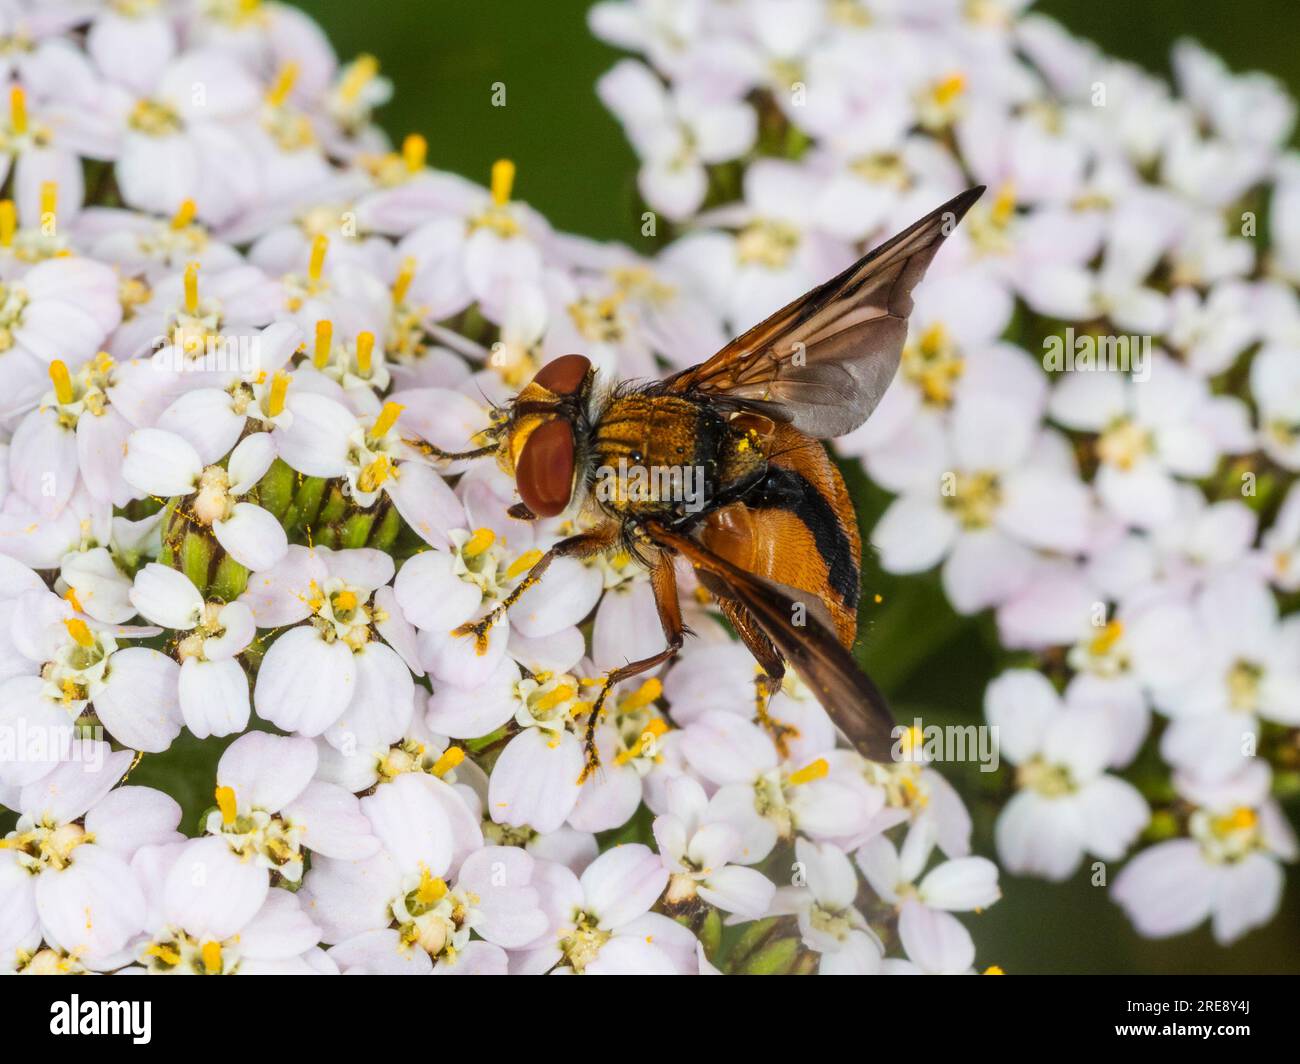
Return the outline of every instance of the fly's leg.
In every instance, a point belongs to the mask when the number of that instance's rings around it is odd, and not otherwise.
[[[512,591],[480,620],[466,623],[453,630],[453,636],[474,636],[478,654],[486,653],[488,646],[488,633],[491,628],[527,590],[537,584],[554,559],[558,557],[586,558],[606,551],[618,541],[619,525],[612,522],[560,541],[538,559]]]
[[[661,552],[651,570],[651,584],[661,625],[667,642],[665,649],[656,654],[613,670],[601,682],[601,688],[591,708],[584,737],[585,763],[578,782],[583,784],[599,767],[600,762],[595,738],[606,698],[613,687],[627,679],[654,668],[675,656],[682,646],[686,630],[681,611],[675,572],[671,556]]]
[[[789,740],[798,737],[797,729],[770,716],[768,709],[771,697],[780,691],[786,670],[784,659],[745,607],[733,599],[717,594],[716,598],[720,609],[763,670],[755,679],[755,704],[758,723],[768,733],[782,758],[789,757]]]

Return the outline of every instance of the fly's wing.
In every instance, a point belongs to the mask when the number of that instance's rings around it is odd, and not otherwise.
[[[711,552],[695,540],[656,526],[646,527],[654,542],[682,554],[698,571],[725,585],[726,592],[746,607],[775,646],[813,692],[837,726],[865,758],[886,763],[892,759],[894,721],[883,695],[834,635],[819,601],[808,602],[809,596],[739,568]],[[798,614],[803,625],[794,623]]]
[[[791,423],[807,435],[827,439],[853,431],[867,419],[894,377],[906,336],[913,292],[938,248],[984,190],[984,185],[967,190],[873,251],[837,276],[806,294],[741,335],[704,363],[670,376],[665,383],[672,392],[695,392],[737,400],[739,404]]]

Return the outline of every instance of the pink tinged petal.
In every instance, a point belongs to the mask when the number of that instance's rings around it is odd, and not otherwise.
[[[1092,781],[1078,793],[1076,800],[1080,807],[1085,844],[1089,852],[1104,860],[1120,860],[1150,821],[1150,809],[1139,791],[1128,782],[1111,776],[1103,776]]]
[[[1008,648],[1020,649],[1072,644],[1085,628],[1096,600],[1096,594],[1079,572],[1071,568],[1042,571],[1016,596],[998,608],[997,621],[1001,642]]]
[[[439,683],[428,701],[427,724],[432,730],[453,738],[477,738],[491,733],[513,717],[519,705],[513,688],[520,676],[518,667],[508,659],[503,659],[494,675],[483,685],[473,688],[461,688],[451,684]]]
[[[652,912],[647,912],[616,929],[613,941],[638,939],[654,947],[667,956],[676,974],[697,974],[698,968],[699,942],[688,929],[667,916]]]
[[[245,603],[236,601],[225,605],[218,613],[218,624],[223,630],[220,635],[208,636],[203,642],[203,654],[211,661],[220,661],[232,658],[249,646],[256,634],[256,625],[252,611]]]
[[[152,429],[138,429],[128,439],[122,473],[127,482],[142,494],[162,497],[183,496],[192,493],[203,467],[197,452],[188,442],[173,433]]]
[[[1112,887],[1111,896],[1124,910],[1140,934],[1153,938],[1162,938],[1187,931],[1204,921],[1214,905],[1218,871],[1204,860],[1199,843],[1189,839],[1177,839],[1154,846],[1139,853],[1121,870]]]
[[[444,634],[471,619],[482,602],[482,593],[476,585],[462,580],[453,573],[453,556],[443,550],[422,551],[406,561],[398,572],[394,585],[396,597],[406,619],[418,629]]]
[[[1033,547],[1070,553],[1080,551],[1086,546],[1092,509],[1090,494],[1083,483],[1053,470],[1025,468],[1005,476],[1002,486],[1002,501],[996,516],[997,526],[1009,535]]]
[[[94,844],[109,849],[129,862],[139,847],[179,842],[183,837],[176,831],[183,813],[178,803],[168,795],[148,787],[136,786],[122,786],[108,793],[87,812],[84,822],[86,831],[94,836]]]
[[[951,911],[966,911],[984,908],[996,902],[1002,896],[997,882],[999,869],[992,861],[978,857],[968,857],[945,862],[932,869],[920,882],[919,891],[923,901],[928,905]]]
[[[1119,469],[1110,465],[1103,465],[1098,472],[1095,484],[1101,499],[1115,515],[1141,528],[1155,528],[1172,520],[1177,511],[1177,496],[1174,481],[1153,461],[1148,459],[1140,462],[1131,469]]]
[[[687,829],[682,821],[671,815],[655,817],[652,826],[652,832],[662,860],[670,871],[687,871],[682,862],[689,840]]]
[[[276,888],[269,891],[262,907],[240,932],[239,946],[242,957],[261,960],[277,960],[295,957],[317,945],[321,939],[321,931],[304,911],[298,897],[288,891]]]
[[[796,843],[796,857],[802,866],[808,888],[822,906],[834,910],[844,909],[852,905],[857,893],[857,879],[848,857],[835,845],[828,843],[818,844],[806,839],[798,839]]]
[[[241,502],[236,504],[230,517],[213,523],[213,531],[220,545],[238,562],[253,571],[262,571],[273,568],[285,555],[288,547],[287,535],[283,527],[268,511],[252,503]]]
[[[513,847],[487,846],[469,856],[460,870],[457,883],[458,889],[470,889],[479,896],[478,908],[485,919],[475,930],[490,942],[508,949],[519,949],[536,940],[548,930],[549,920],[541,907],[539,892],[532,884],[535,861],[527,852]]]
[[[946,595],[959,613],[970,614],[1006,602],[1024,588],[1032,578],[1036,555],[1031,549],[1015,541],[996,529],[963,532],[957,540],[942,571],[942,582]]]
[[[897,889],[903,881],[898,854],[890,840],[882,835],[868,841],[855,853],[855,862],[870,886],[884,901],[892,903],[898,899]]]
[[[627,844],[608,851],[596,859],[579,878],[584,891],[586,910],[599,918],[599,928],[610,930],[618,928],[647,912],[662,893],[670,877],[658,856],[647,847],[639,844]]]
[[[0,684],[0,736],[9,737],[0,744],[0,782],[15,787],[21,787],[39,780],[67,758],[73,739],[69,717],[61,705],[48,699],[43,692],[44,681],[38,676],[15,676]]]
[[[311,613],[310,601],[316,590],[312,586],[323,584],[329,574],[319,553],[307,547],[292,545],[282,560],[271,571],[255,572],[250,576],[246,589],[239,599],[250,607],[259,628],[276,628],[286,626],[307,618]]]
[[[434,631],[421,631],[419,638],[421,661],[433,679],[468,688],[476,687],[486,682],[499,667],[507,652],[511,627],[507,616],[503,616],[489,627],[485,635],[488,644],[482,649],[473,635],[456,635]]]
[[[741,841],[739,833],[734,827],[722,822],[705,823],[695,831],[691,838],[687,852],[691,861],[701,870],[716,869],[736,859],[740,854]]]
[[[899,922],[900,938],[909,958],[930,973],[956,974],[969,970],[973,964],[975,955],[974,944],[969,933],[959,921],[948,913],[932,910],[916,902],[909,902],[904,905]]]
[[[283,633],[270,647],[259,669],[254,692],[254,705],[259,716],[282,729],[311,737],[322,734],[350,705],[355,689],[356,668],[351,649],[341,642],[325,643],[311,626],[300,626]]]
[[[192,445],[204,464],[215,463],[229,453],[238,441],[247,419],[232,409],[231,398],[222,388],[200,388],[183,394],[164,410],[157,420],[155,427],[179,435]]]
[[[208,837],[188,842],[168,873],[163,890],[163,905],[168,922],[179,926],[193,936],[224,940],[238,934],[263,906],[269,889],[268,871],[252,862],[240,860],[222,838]]]
[[[757,776],[777,767],[777,755],[769,737],[755,725],[731,713],[711,712],[685,728],[682,743],[683,753],[694,770],[706,780],[719,784],[752,782]]]
[[[567,731],[552,739],[537,728],[528,728],[509,742],[498,759],[489,781],[488,811],[494,821],[515,826],[529,825],[543,834],[558,829],[571,813],[580,795],[581,787],[578,781],[584,763],[581,742]]]
[[[608,830],[624,825],[634,814],[642,800],[641,776],[630,766],[612,765],[612,757],[607,759],[602,753],[603,772],[585,782],[577,803],[568,818],[569,825],[579,831],[596,832]]]
[[[34,891],[35,881],[29,873],[18,865],[16,852],[11,851],[0,855],[0,949],[11,951],[24,946],[35,935],[30,947],[35,948],[41,938]]]
[[[739,831],[741,836],[741,851],[737,861],[747,864],[755,864],[765,859],[776,845],[780,834],[773,821],[759,814],[755,806],[755,795],[753,785],[752,781],[721,787],[710,801],[709,816],[724,820]]]
[[[229,459],[228,466],[232,493],[236,495],[246,494],[266,473],[276,458],[276,447],[271,435],[265,431],[248,435],[236,446]]]
[[[116,740],[133,749],[148,752],[157,752],[167,749],[180,732],[182,720],[178,693],[179,667],[175,661],[159,651],[141,647],[132,647],[115,652],[109,660],[106,685],[94,698],[95,710],[106,729]]]
[[[179,697],[180,709],[186,726],[197,739],[242,733],[247,727],[250,715],[250,699],[248,678],[239,662],[233,659],[206,661],[191,657],[182,664],[179,677]]]
[[[358,548],[337,550],[321,547],[315,549],[331,577],[337,577],[349,585],[369,592],[388,584],[393,578],[395,567],[392,557],[385,552],[371,548]]]
[[[604,671],[653,655],[664,649],[666,642],[649,580],[637,580],[603,596],[598,607],[592,638],[592,659],[598,669]]]
[[[620,935],[609,940],[601,948],[595,959],[585,966],[584,973],[594,975],[675,975],[680,974],[676,966],[668,955],[644,938]]]
[[[401,876],[393,859],[381,849],[371,858],[358,861],[335,860],[324,856],[314,857],[300,893],[307,911],[320,926],[326,942],[339,942],[359,933],[388,927],[392,920],[390,905],[401,889]]]
[[[903,496],[892,503],[871,532],[870,541],[880,551],[882,568],[897,573],[923,572],[938,564],[950,550],[958,535],[958,522],[939,504],[937,484],[934,498]]]
[[[424,670],[419,661],[419,651],[416,629],[406,618],[398,602],[395,591],[392,587],[380,587],[375,592],[373,602],[374,606],[373,621],[379,634],[397,653],[413,673],[420,676],[424,675]]]
[[[144,618],[153,623],[169,629],[188,630],[196,626],[202,615],[205,600],[187,576],[177,570],[155,563],[149,563],[136,574],[129,596],[130,601]]]
[[[995,835],[999,856],[1009,871],[1018,874],[1036,875],[1057,882],[1069,878],[1079,866],[1084,850],[1078,812],[1072,803],[1043,797],[1032,791],[1022,790],[1007,803],[995,824]]]
[[[318,755],[315,744],[305,738],[277,736],[262,732],[251,732],[234,741],[222,755],[217,768],[217,785],[234,789],[238,811],[243,812],[259,809],[271,812],[281,810],[300,795],[313,777],[318,763]]]
[[[600,599],[603,589],[603,579],[599,570],[572,558],[557,558],[551,565],[542,581],[520,596],[510,613],[512,625],[525,637],[538,638],[553,634],[584,619]]]
[[[1260,853],[1253,853],[1240,862],[1222,867],[1215,887],[1212,924],[1215,940],[1221,945],[1229,945],[1247,932],[1268,922],[1278,911],[1283,896],[1284,880],[1282,869],[1276,861]]]
[[[393,928],[366,932],[340,943],[329,950],[328,955],[344,973],[353,972],[380,975],[432,975],[433,962],[423,949],[406,947],[401,941],[400,933]]]
[[[447,872],[453,859],[454,843],[451,825],[441,803],[413,775],[407,774],[379,786],[374,793],[360,800],[362,810],[385,849],[395,859],[402,875],[418,875],[425,868],[431,876],[440,876]]]
[[[79,847],[71,864],[63,870],[47,872],[38,877],[35,887],[36,905],[47,941],[70,953],[76,953],[88,959],[113,953],[121,949],[131,937],[143,929],[145,914],[145,898],[128,864],[118,854],[92,844]]]
[[[292,421],[287,428],[277,428],[274,432],[279,455],[292,469],[309,476],[338,477],[345,473],[348,440],[357,423],[354,415],[337,401],[318,395],[290,389],[285,408],[292,414]]]
[[[406,524],[431,546],[443,548],[447,545],[447,532],[453,529],[464,527],[464,512],[458,499],[442,478],[431,469],[417,462],[405,462],[400,465],[395,481],[388,482],[384,487]]]
[[[54,410],[37,410],[29,414],[21,421],[10,442],[8,464],[12,487],[40,514],[48,517],[58,515],[71,498],[80,478],[76,435],[74,431],[60,424]]]
[[[840,948],[833,952],[823,953],[817,971],[822,975],[868,975],[877,974],[881,971],[882,959],[879,945],[868,933],[852,930],[840,944]]]
[[[296,799],[284,807],[284,814],[292,823],[304,826],[303,845],[313,851],[338,859],[357,860],[373,856],[379,850],[380,842],[374,835],[356,797],[339,786],[314,779]]]
[[[22,788],[19,798],[19,811],[35,820],[62,823],[78,819],[107,795],[129,768],[133,756],[131,751],[110,752],[108,744],[89,740],[77,740],[69,751],[69,758],[36,782]]]
[[[325,733],[325,739],[338,749],[386,746],[398,740],[406,733],[414,710],[415,687],[410,670],[395,651],[381,643],[371,642],[353,654],[355,669],[355,695],[347,708]]]
[[[1080,706],[1066,706],[1048,725],[1042,750],[1044,758],[1050,763],[1067,767],[1076,784],[1083,784],[1097,777],[1105,767],[1112,746],[1106,715],[1094,707]]]
[[[535,674],[542,672],[565,673],[575,669],[585,654],[586,640],[580,628],[571,626],[543,637],[531,638],[524,636],[512,627],[507,644],[507,653],[517,662]]]
[[[775,890],[774,884],[755,869],[733,865],[721,869],[709,876],[696,890],[703,900],[725,912],[735,914],[745,919],[759,919],[765,915],[771,903]]]

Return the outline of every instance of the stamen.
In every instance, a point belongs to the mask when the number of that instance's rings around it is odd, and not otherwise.
[[[371,434],[375,439],[380,439],[388,434],[396,423],[405,407],[401,404],[387,401],[381,410],[372,427]]]
[[[25,135],[28,131],[29,126],[25,90],[20,86],[13,86],[10,93],[11,125],[14,133],[19,136]]]
[[[63,595],[64,600],[68,602],[78,613],[85,612],[82,606],[73,587],[69,586]]]
[[[70,404],[75,398],[68,368],[65,362],[57,359],[51,362],[48,372],[53,384],[58,403],[62,405]]]
[[[70,618],[63,621],[65,627],[72,639],[81,647],[88,648],[94,645],[94,638],[86,623],[79,618]]]
[[[799,785],[825,778],[829,772],[828,762],[823,758],[818,758],[803,768],[790,775],[788,782],[792,785]]]
[[[321,320],[316,323],[315,332],[315,342],[313,358],[313,365],[318,369],[324,369],[328,363],[332,347],[332,320]]]
[[[12,246],[13,241],[17,228],[17,219],[14,201],[10,199],[0,201],[0,245],[7,248]]]
[[[990,212],[992,220],[997,227],[1004,227],[1014,213],[1015,205],[1015,185],[1010,181],[1006,181],[1000,187]]]
[[[445,776],[449,772],[453,770],[465,760],[465,753],[463,748],[456,746],[449,746],[445,752],[439,757],[432,767],[432,773],[440,778]]]
[[[285,103],[292,91],[299,73],[299,65],[295,62],[289,61],[280,68],[275,81],[268,93],[267,102],[273,107],[280,107]]]
[[[222,970],[222,951],[220,943],[213,941],[208,941],[201,946],[201,957],[205,971],[209,974],[219,974]]]
[[[392,291],[393,300],[395,305],[401,305],[405,300],[417,268],[417,260],[412,256],[407,256],[403,261],[398,275],[394,283]]]
[[[390,457],[386,454],[380,454],[363,470],[358,480],[358,486],[362,491],[370,492],[375,490],[393,475],[393,466]]]
[[[357,604],[357,598],[354,592],[346,590],[336,593],[333,597],[333,605],[336,611],[343,612],[349,612],[355,609]]]
[[[507,578],[512,579],[531,569],[543,557],[543,552],[539,549],[532,549],[522,554],[512,562],[506,571]]]
[[[576,697],[576,689],[571,685],[560,685],[552,691],[538,699],[533,708],[541,711],[548,711],[563,703]]]
[[[1124,631],[1123,621],[1111,620],[1091,642],[1089,649],[1095,655],[1103,655],[1110,651],[1122,636]]]
[[[198,287],[198,274],[200,266],[198,262],[191,262],[185,267],[184,278],[184,304],[186,312],[191,315],[197,314],[199,308]]]
[[[359,373],[365,377],[371,376],[372,357],[375,340],[374,334],[368,331],[364,331],[358,334],[356,342],[356,356]]]
[[[463,557],[471,558],[479,556],[491,547],[495,541],[495,534],[491,528],[483,527],[478,529],[464,545],[461,551]]]
[[[187,228],[193,221],[197,213],[197,204],[192,198],[186,198],[178,207],[170,222],[171,229],[179,231]]]
[[[272,418],[278,417],[284,411],[287,391],[290,381],[290,375],[283,371],[277,371],[272,378],[270,394],[267,401],[267,415]]]
[[[214,791],[216,801],[222,817],[223,826],[231,826],[237,819],[237,804],[235,790],[228,786],[218,786]]]
[[[157,957],[170,966],[174,966],[180,962],[182,956],[174,949],[161,943],[152,943],[146,948],[145,952],[149,955]]]
[[[661,696],[663,689],[661,681],[657,678],[649,678],[638,689],[623,700],[620,708],[625,712],[632,712],[650,705]]]
[[[408,172],[417,173],[424,168],[427,156],[427,139],[418,133],[411,133],[404,139],[402,147],[402,156]]]
[[[57,217],[58,187],[57,182],[51,181],[46,181],[41,183],[40,192],[40,212],[43,224],[47,219],[52,220]]]
[[[308,270],[309,280],[314,284],[319,284],[323,270],[325,258],[329,244],[328,238],[322,234],[317,234],[314,238],[312,244]]]
[[[426,868],[422,868],[420,883],[416,893],[417,900],[424,905],[434,905],[447,894],[448,889],[444,879],[432,877]]]
[[[966,89],[966,78],[961,72],[956,72],[942,79],[935,87],[933,91],[934,99],[939,105],[944,106],[953,103]]]
[[[372,55],[362,54],[351,64],[340,87],[340,96],[347,102],[354,102],[366,85],[377,75],[379,68],[378,60]]]
[[[493,164],[491,175],[491,196],[494,204],[498,207],[505,207],[510,201],[516,169],[514,162],[507,159],[500,159]]]

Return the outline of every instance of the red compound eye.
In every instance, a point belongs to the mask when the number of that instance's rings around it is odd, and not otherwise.
[[[557,417],[542,424],[528,436],[516,466],[516,481],[522,499],[530,511],[538,517],[555,517],[568,506],[572,492],[575,466],[575,447],[573,433],[568,420]]]
[[[591,361],[581,354],[568,354],[560,357],[542,367],[533,379],[534,383],[557,395],[572,395],[578,392],[591,368]]]

